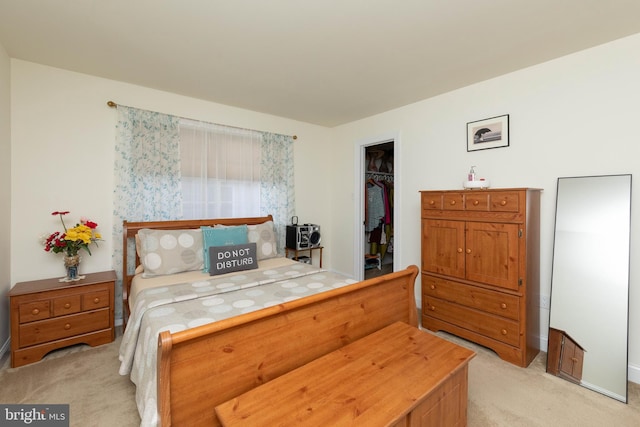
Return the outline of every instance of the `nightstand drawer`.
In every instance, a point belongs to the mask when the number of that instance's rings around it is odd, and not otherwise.
[[[107,290],[99,291],[87,293],[82,295],[82,310],[86,311],[106,307],[108,307],[110,302],[108,289]]]
[[[53,301],[53,316],[57,317],[65,315],[77,313],[81,311],[81,300],[80,295],[72,295],[59,298],[55,298]]]
[[[85,313],[75,314],[63,317],[34,322],[20,326],[20,348],[51,341],[55,339],[60,339],[109,328],[110,326],[110,313],[109,308]]]
[[[20,304],[19,309],[19,319],[20,323],[26,323],[49,318],[50,316],[50,300],[42,300],[33,302]]]

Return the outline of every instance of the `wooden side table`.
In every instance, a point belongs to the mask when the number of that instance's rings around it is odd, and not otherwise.
[[[95,346],[111,342],[115,339],[114,314],[115,272],[110,271],[86,274],[84,279],[73,282],[61,282],[56,278],[17,283],[9,292],[11,328],[11,367],[17,367],[38,361],[50,351],[71,345],[82,343]]]
[[[277,425],[319,427],[334,425],[391,426],[395,427],[420,426],[467,426],[468,363],[476,354],[472,351],[401,322],[389,326],[272,380],[215,407],[215,411],[222,426],[268,427]]]
[[[319,267],[322,268],[322,254],[323,246],[316,246],[318,247],[299,249],[285,247],[285,255],[288,259],[291,250],[294,260],[299,260],[299,253],[304,252],[309,252],[309,260],[312,265],[313,261],[313,250],[319,250]]]

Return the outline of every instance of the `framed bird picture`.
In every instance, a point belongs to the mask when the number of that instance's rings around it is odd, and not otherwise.
[[[505,147],[509,146],[509,115],[504,115],[467,123],[467,152],[472,151],[495,148]]]

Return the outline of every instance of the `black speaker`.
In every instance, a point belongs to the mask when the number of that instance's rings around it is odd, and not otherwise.
[[[286,229],[286,247],[290,249],[297,249],[297,250],[314,248],[320,246],[321,239],[320,226],[313,224],[305,224],[301,225],[288,225]]]

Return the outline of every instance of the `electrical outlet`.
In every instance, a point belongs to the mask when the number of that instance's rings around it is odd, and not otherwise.
[[[544,295],[540,295],[540,307],[545,309],[549,309],[550,307],[550,296]]]

